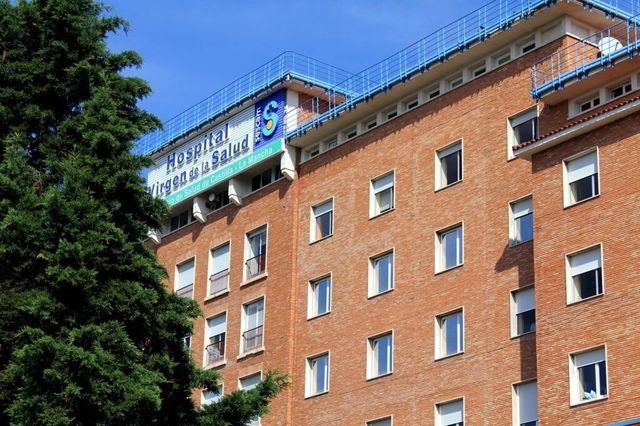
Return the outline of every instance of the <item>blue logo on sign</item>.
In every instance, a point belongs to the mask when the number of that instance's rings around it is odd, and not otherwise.
[[[255,108],[254,125],[254,149],[265,145],[273,140],[283,137],[283,130],[285,103],[286,90],[282,89],[256,104]]]
[[[265,105],[262,117],[263,122],[262,127],[262,136],[268,137],[272,135],[275,131],[278,125],[279,117],[277,113],[278,109],[278,103],[274,100],[272,100]]]

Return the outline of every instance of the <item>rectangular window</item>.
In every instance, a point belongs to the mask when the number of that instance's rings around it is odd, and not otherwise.
[[[463,175],[462,170],[462,142],[457,142],[457,143],[436,152],[436,189],[441,189],[462,180]]]
[[[609,92],[609,98],[612,100],[622,96],[632,91],[632,86],[631,81],[627,80],[627,81],[618,84],[609,89],[608,94]]]
[[[366,130],[368,130],[372,129],[377,126],[377,119],[378,118],[374,117],[365,122],[364,126]]]
[[[593,151],[573,159],[564,161],[565,174],[566,178],[565,197],[565,207],[594,197],[599,195],[598,156],[598,151]]]
[[[530,39],[528,40],[523,42],[518,45],[518,50],[520,54],[521,55],[525,54],[531,51],[536,48],[536,44],[534,39]]]
[[[378,337],[368,339],[368,365],[367,378],[370,379],[391,373],[393,369],[393,341],[392,332]]]
[[[230,245],[231,244],[227,243],[216,248],[211,251],[211,274],[209,278],[209,286],[208,295],[215,295],[223,292],[228,289],[230,259],[229,255]]]
[[[310,282],[309,285],[308,310],[307,314],[309,319],[328,313],[331,309],[331,276],[318,279]]]
[[[451,402],[436,404],[436,426],[464,426],[464,413],[463,400],[459,399]]]
[[[419,105],[419,101],[417,96],[415,97],[410,99],[404,102],[403,105],[405,111],[409,111],[409,110],[413,109]]]
[[[398,115],[397,109],[397,105],[394,105],[394,106],[390,108],[383,113],[385,120],[386,121],[390,120],[394,118]]]
[[[439,96],[440,96],[441,92],[439,84],[426,89],[426,98],[429,100],[433,99]]]
[[[458,87],[462,85],[464,81],[463,76],[464,75],[460,74],[450,78],[447,82],[450,90]]]
[[[511,245],[514,245],[529,241],[533,239],[533,213],[532,198],[530,197],[510,203],[510,214],[511,218],[510,237],[510,241]]]
[[[247,237],[245,249],[245,279],[250,279],[265,273],[266,269],[267,241],[267,228],[264,226],[247,234]]]
[[[513,314],[512,321],[512,336],[518,336],[535,331],[536,322],[535,319],[535,294],[534,287],[530,287],[512,292],[512,310]]]
[[[251,180],[251,191],[255,191],[269,184],[275,180],[273,173],[273,168],[269,168],[253,176]]]
[[[228,192],[228,188],[218,192],[213,192],[209,194],[208,199],[206,203],[207,208],[213,211],[222,208],[230,203]]]
[[[472,68],[472,74],[474,78],[478,77],[486,73],[487,68],[486,67],[486,62],[483,61],[482,63],[478,64]]]
[[[247,391],[251,390],[257,387],[257,386],[261,381],[261,372],[259,372],[239,379],[239,389]],[[260,417],[257,416],[250,421],[246,426],[260,426]]]
[[[201,405],[203,406],[216,403],[222,398],[223,394],[223,389],[221,385],[218,385],[215,389],[211,390],[207,390],[202,392],[202,396]]]
[[[310,236],[310,242],[317,241],[332,235],[333,231],[333,199],[327,201],[312,207],[311,229]]]
[[[514,425],[525,426],[537,426],[538,418],[537,381],[529,381],[531,382],[522,383],[514,385],[514,396],[513,400],[514,420]]]
[[[608,394],[606,359],[605,348],[599,348],[571,355],[571,372],[570,376],[571,384],[571,398],[572,404],[577,404],[593,400],[605,398]]]
[[[452,228],[436,232],[436,272],[441,272],[460,265],[463,263],[463,229],[461,224]]]
[[[349,129],[344,132],[345,138],[347,140],[354,138],[356,135],[357,137],[357,127],[352,127],[354,128]]]
[[[463,313],[461,309],[460,311],[436,317],[436,337],[435,341],[436,359],[438,359],[464,352],[464,334]]]
[[[307,358],[306,373],[306,397],[309,397],[327,392],[329,388],[329,354],[326,353],[321,355],[309,358]]]
[[[394,287],[394,253],[393,251],[374,257],[370,259],[369,297],[392,290]]]
[[[305,150],[306,156],[306,158],[309,159],[319,155],[320,153],[320,145],[315,145],[307,150],[306,152]]]
[[[535,107],[526,112],[513,117],[509,118],[510,132],[510,141],[512,147],[536,139],[538,135],[538,123],[537,110]]]
[[[568,296],[569,303],[577,302],[592,297],[603,294],[602,257],[601,245],[575,254],[567,256],[568,270]]]
[[[576,102],[576,106],[574,114],[580,114],[584,112],[588,111],[600,105],[601,102],[599,93],[588,96],[588,97]]]
[[[392,210],[394,207],[394,179],[395,181],[394,171],[381,177],[372,180],[370,190],[371,195],[370,202],[370,217],[374,217],[385,212]]]
[[[207,337],[205,351],[205,365],[210,366],[224,361],[225,357],[226,338],[227,320],[226,313],[223,313],[212,318],[207,319],[206,323],[207,333]]]
[[[254,302],[243,305],[243,322],[242,345],[242,352],[246,352],[260,348],[263,344],[263,332],[264,310],[264,299],[260,299]]]
[[[500,53],[493,57],[494,67],[498,67],[505,64],[511,60],[511,55],[510,51],[505,51],[501,53]]]
[[[172,232],[187,225],[191,222],[193,218],[190,209],[187,209],[171,217],[170,222],[170,232]]]
[[[175,291],[178,296],[183,297],[189,298],[193,298],[194,284],[195,259],[191,259],[177,266],[177,276],[175,280]]]
[[[337,146],[338,144],[337,136],[325,141],[324,146],[326,151]]]
[[[391,417],[387,417],[381,419],[369,421],[367,422],[367,426],[392,426],[392,419]]]

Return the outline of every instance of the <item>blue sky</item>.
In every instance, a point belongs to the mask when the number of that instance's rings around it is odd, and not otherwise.
[[[325,0],[321,1],[191,0],[103,0],[113,8],[113,13],[127,19],[131,26],[130,31],[110,37],[109,44],[113,51],[135,50],[145,59],[142,68],[128,72],[146,79],[153,89],[153,94],[140,105],[165,121],[286,50],[296,51],[352,72],[356,72],[388,56],[482,5],[486,0],[452,0],[444,1],[422,0]]]

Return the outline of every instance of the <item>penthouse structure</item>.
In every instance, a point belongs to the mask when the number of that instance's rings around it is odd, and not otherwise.
[[[276,368],[291,375],[293,385],[272,403],[270,413],[253,423],[267,425],[551,425],[640,424],[640,344],[640,294],[639,193],[640,91],[640,2],[636,0],[495,0],[356,75],[296,53],[284,53],[171,120],[159,131],[140,139],[137,150],[157,160],[147,177],[150,191],[168,202],[172,211],[161,229],[149,232],[149,243],[169,272],[169,289],[200,304],[204,313],[185,340],[197,364],[220,371],[224,381],[218,392],[193,391],[197,404],[208,404],[224,393],[256,386],[265,371]]]

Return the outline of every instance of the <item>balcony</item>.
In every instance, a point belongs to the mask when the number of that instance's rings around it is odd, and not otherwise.
[[[193,299],[194,284],[193,283],[176,290],[176,296],[181,297]]]
[[[636,15],[632,18],[616,24],[587,38],[571,44],[534,64],[532,71],[532,96],[536,99],[545,98],[568,87],[586,79],[593,80],[597,73],[600,81],[610,81],[618,76],[606,71],[612,70],[614,66],[622,72],[627,72],[627,67],[616,66],[625,62],[629,63],[640,51],[640,27],[639,23],[640,15]]]
[[[210,344],[205,348],[206,354],[206,365],[211,366],[219,363],[224,361],[225,355],[225,337],[224,332],[222,335],[216,336],[212,339],[216,340]]]
[[[245,262],[246,272],[246,279],[248,280],[258,276],[264,274],[266,269],[266,253],[263,253],[249,259]]]
[[[228,289],[229,273],[229,269],[226,269],[211,275],[209,279],[210,283],[209,288],[209,296],[215,295],[225,291]]]
[[[257,349],[262,347],[263,341],[263,326],[259,326],[257,327],[246,331],[242,334],[243,340],[243,352],[249,352]]]

